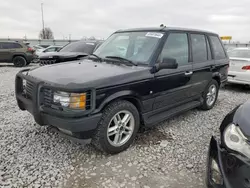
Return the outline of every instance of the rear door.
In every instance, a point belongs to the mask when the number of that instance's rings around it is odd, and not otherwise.
[[[163,109],[163,111],[167,109],[173,108],[187,102],[191,100],[191,90],[192,86],[190,81],[192,77],[192,65],[189,61],[189,49],[188,34],[184,32],[176,32],[169,34],[164,45],[161,53],[159,57],[158,62],[162,62],[162,58],[173,58],[177,60],[178,65],[178,69],[165,69],[161,70],[155,74],[155,78],[154,91],[156,97],[153,109],[159,111],[157,110]]]
[[[213,71],[212,70],[215,65],[214,64],[214,60],[212,59],[211,50],[210,44],[208,38],[205,34],[199,33],[190,33],[189,35],[190,39],[192,55],[193,72],[192,83],[193,87],[192,91],[192,95],[195,96],[200,97],[203,92],[208,84],[211,80],[213,75]]]

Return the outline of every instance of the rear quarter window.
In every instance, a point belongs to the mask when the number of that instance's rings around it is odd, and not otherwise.
[[[215,58],[217,60],[221,59],[225,59],[226,58],[226,54],[225,53],[224,48],[219,38],[220,37],[214,36],[210,36],[211,44],[213,48],[214,59]]]

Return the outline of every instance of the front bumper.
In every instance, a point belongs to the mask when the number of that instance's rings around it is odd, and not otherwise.
[[[39,94],[41,89],[45,84],[44,82],[36,80],[33,78],[24,74],[24,72],[29,70],[24,70],[20,72],[16,75],[15,90],[16,98],[19,108],[22,110],[26,110],[30,112],[33,116],[36,122],[40,125],[50,125],[60,130],[65,132],[69,132],[72,137],[82,138],[86,139],[91,138],[92,134],[97,127],[99,121],[100,121],[102,114],[100,113],[96,114],[92,114],[93,109],[91,109],[89,113],[85,114],[84,113],[78,114],[71,113],[67,112],[61,112],[61,111],[43,108],[40,103]],[[32,100],[23,96],[20,91],[22,86],[22,78],[28,81],[32,81],[34,85],[32,96]]]
[[[210,143],[208,155],[207,166],[206,183],[208,188],[249,188],[250,186],[250,166],[249,159],[246,158],[238,154],[232,153],[221,147],[214,137],[212,137]],[[212,179],[212,170],[211,163],[212,159],[216,161],[218,165],[223,181],[222,185],[217,184],[216,185]]]

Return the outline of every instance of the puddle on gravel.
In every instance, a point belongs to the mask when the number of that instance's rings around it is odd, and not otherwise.
[[[150,145],[154,145],[161,144],[159,143],[163,140],[167,140],[170,141],[174,140],[173,135],[170,133],[165,133],[157,129],[152,129],[139,133],[138,134],[136,138],[135,145]]]

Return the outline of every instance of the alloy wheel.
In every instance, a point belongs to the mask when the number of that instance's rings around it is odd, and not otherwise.
[[[132,113],[126,110],[118,112],[114,115],[109,123],[107,131],[107,137],[108,141],[112,146],[117,147],[124,145],[130,138],[133,134],[135,126],[135,121],[134,117]]]
[[[217,88],[216,87],[213,83],[209,88],[207,95],[206,102],[208,106],[212,106],[216,99]]]

